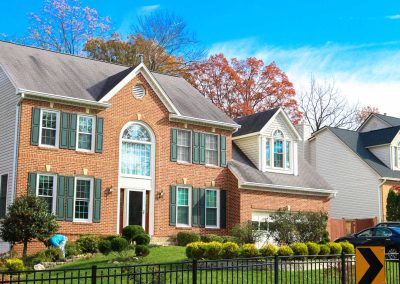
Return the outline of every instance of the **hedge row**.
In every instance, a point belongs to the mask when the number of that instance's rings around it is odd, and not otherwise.
[[[235,243],[231,242],[222,243],[213,241],[207,243],[198,241],[187,244],[186,249],[186,256],[191,259],[229,259],[239,257],[250,257],[265,256],[265,257],[277,255],[284,256],[324,256],[341,254],[343,252],[347,254],[354,254],[354,246],[347,242],[337,243],[331,242],[321,245],[311,242],[305,244],[303,243],[294,243],[289,246],[284,245],[279,247],[273,244],[268,244],[259,249],[253,244],[245,244],[240,247]]]
[[[197,233],[189,232],[179,232],[177,235],[177,245],[180,246],[185,246],[190,243],[197,242],[205,242],[203,243],[216,242],[223,243],[230,242],[237,243],[237,239],[235,237],[229,236],[221,236],[213,234],[209,234],[201,235]]]

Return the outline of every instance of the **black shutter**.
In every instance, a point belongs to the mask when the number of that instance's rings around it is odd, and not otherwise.
[[[66,185],[66,177],[64,176],[58,176],[57,189],[57,194],[56,199],[57,197],[56,208],[56,214],[57,220],[65,220],[65,205]]]
[[[171,129],[171,142],[170,147],[171,157],[171,161],[176,162],[177,160],[177,129]]]
[[[39,145],[39,141],[40,123],[40,112],[41,112],[39,108],[32,108],[32,112],[31,131],[31,145],[35,145],[35,146]]]
[[[199,223],[200,227],[205,227],[206,224],[205,219],[206,212],[205,195],[206,190],[204,189],[199,189]]]
[[[98,153],[102,153],[103,149],[103,144],[104,136],[103,131],[104,133],[104,119],[101,117],[97,117],[96,122],[96,133],[95,148],[95,152]]]
[[[0,218],[4,218],[6,214],[7,193],[8,181],[8,174],[5,174],[1,176],[1,187],[0,206]]]
[[[95,179],[94,194],[93,214],[93,222],[98,223],[100,222],[101,216],[101,198],[102,184],[102,180],[100,179]]]
[[[35,173],[29,173],[28,176],[28,195],[35,196],[36,196],[36,186],[37,174]]]
[[[220,228],[226,228],[226,208],[227,194],[226,190],[221,190],[220,193]]]
[[[170,191],[170,224],[171,226],[175,226],[176,224],[176,186],[171,186]]]
[[[200,208],[199,203],[199,189],[197,188],[193,188],[192,191],[192,226],[194,227],[198,227],[200,226],[199,209]]]

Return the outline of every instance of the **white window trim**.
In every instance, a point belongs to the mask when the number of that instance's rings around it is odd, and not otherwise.
[[[175,203],[176,211],[176,220],[175,220],[177,229],[178,228],[190,228],[192,225],[192,187],[186,186],[176,186],[176,205]],[[189,190],[188,191],[188,209],[189,207],[188,216],[188,224],[182,224],[178,223],[178,207],[183,207],[182,205],[178,205],[178,189],[180,188]]]
[[[85,152],[92,153],[94,152],[95,144],[95,138],[96,122],[96,118],[95,116],[79,114],[77,116],[76,136],[76,150],[80,152]],[[92,120],[92,131],[91,136],[92,134],[91,144],[91,148],[90,150],[84,149],[79,148],[79,134],[82,132],[79,132],[79,121],[80,117],[84,117],[91,118]],[[86,134],[88,133],[84,133],[82,134]]]
[[[40,147],[57,148],[59,147],[59,140],[60,122],[60,112],[55,110],[49,109],[40,109],[40,115],[39,134],[39,145]],[[55,143],[54,147],[53,145],[42,144],[42,131],[43,125],[42,127],[43,114],[44,110],[46,112],[55,113],[56,115],[56,134]]]
[[[52,205],[52,213],[55,214],[56,214],[56,207],[57,185],[58,187],[57,180],[57,175],[53,174],[42,173],[38,173],[37,175],[36,182],[36,195],[37,197],[41,197],[48,198],[47,196],[43,196],[39,195],[39,188],[40,176],[52,176],[53,178],[53,186]]]
[[[279,139],[275,139],[274,137],[274,133],[278,130],[282,132],[283,133],[284,132],[279,129],[275,129],[272,133],[272,137],[265,136],[264,143],[262,143],[263,151],[264,154],[265,152],[265,156],[263,160],[263,167],[268,170],[274,170],[285,173],[294,171],[294,166],[295,168],[294,161],[295,163],[294,154],[295,154],[294,147],[294,141],[290,139],[286,139],[285,136],[283,138]],[[274,164],[274,144],[275,140],[281,140],[283,144],[283,167],[276,167]],[[290,167],[286,167],[286,158],[287,154],[286,147],[286,142],[290,142]],[[266,146],[268,142],[270,146],[270,165],[267,165],[266,150]]]
[[[94,192],[93,188],[94,184],[94,180],[93,178],[83,177],[75,177],[74,182],[74,191],[73,218],[73,222],[90,223],[92,223],[93,213],[93,196]],[[77,181],[80,180],[89,180],[90,182],[90,195],[89,206],[88,219],[85,219],[75,218],[76,197],[77,187]]]
[[[193,133],[191,130],[183,129],[177,129],[177,161],[178,163],[191,164],[193,159]],[[178,136],[179,136],[179,132],[188,132],[190,133],[190,137],[189,154],[189,161],[187,161],[179,160],[178,157],[179,157],[178,152],[179,147],[186,147],[188,146],[179,145],[178,142],[179,141]]]
[[[399,171],[400,169],[400,142],[395,144],[391,148],[391,156],[390,154],[392,161],[392,169],[395,170]]]
[[[220,227],[220,207],[221,209],[220,202],[220,190],[218,189],[209,188],[205,189],[205,228],[219,229]],[[217,195],[216,206],[217,204],[216,210],[217,208],[217,225],[207,225],[207,191],[216,191]],[[209,208],[213,208],[215,207],[211,207]]]
[[[206,154],[207,152],[207,140],[205,136],[205,138],[204,153],[205,164],[206,166],[215,167],[219,167],[220,163],[220,138],[218,134],[210,133],[203,133],[207,136],[208,135],[212,135],[217,137],[217,164],[207,164]]]

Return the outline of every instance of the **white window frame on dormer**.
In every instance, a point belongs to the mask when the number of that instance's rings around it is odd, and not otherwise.
[[[393,163],[393,169],[396,170],[400,170],[400,142],[397,143],[397,144],[393,146],[393,151],[392,155]]]
[[[289,139],[285,136],[283,131],[279,129],[275,129],[272,133],[272,137],[264,136],[263,142],[261,147],[263,147],[262,151],[263,155],[262,160],[263,165],[262,166],[264,170],[270,170],[275,172],[279,172],[288,173],[294,172],[295,168],[295,162],[296,160],[294,156],[296,154],[294,149],[295,145],[294,140]],[[275,166],[275,160],[274,162],[275,154],[274,156],[275,150],[275,141],[278,140],[282,141],[283,153],[283,167],[279,167]],[[288,167],[287,158],[288,153],[286,148],[287,143],[290,143],[289,154],[289,165]],[[276,138],[277,131],[280,131],[282,133],[282,137]],[[266,153],[268,153],[267,149],[267,145],[269,145],[269,160]]]

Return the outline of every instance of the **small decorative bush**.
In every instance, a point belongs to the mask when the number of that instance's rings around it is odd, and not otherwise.
[[[311,242],[309,242],[306,244],[308,249],[308,254],[314,256],[318,255],[320,252],[320,245],[316,244],[318,243]]]
[[[329,255],[331,250],[329,246],[325,244],[323,244],[319,246],[320,248],[319,256],[320,255]]]
[[[137,235],[141,234],[145,234],[145,232],[142,226],[136,225],[130,225],[123,228],[122,236],[130,243],[132,243],[132,242]]]
[[[263,246],[259,251],[262,256],[273,256],[277,254],[278,252],[278,247],[276,245],[272,244],[267,244]]]
[[[25,266],[22,260],[20,259],[8,259],[5,264],[6,270],[9,272],[14,272],[21,271],[25,270]]]
[[[338,243],[340,244],[342,248],[342,252],[346,254],[354,254],[355,252],[355,250],[354,245],[346,241],[347,242],[342,242]]]
[[[134,240],[137,246],[138,245],[149,245],[150,241],[150,236],[147,234],[143,233],[138,235],[134,238]]]
[[[205,258],[207,251],[207,244],[202,242],[191,242],[193,243],[189,243],[186,247],[186,256],[191,259],[201,259]]]
[[[107,239],[104,239],[99,242],[98,248],[101,253],[105,255],[110,254],[108,253],[112,252],[111,241]]]
[[[104,239],[102,240],[106,240],[113,241],[111,240],[117,237],[121,237],[118,235],[110,235],[102,238]]]
[[[224,238],[220,236],[213,234],[208,234],[204,235],[201,235],[200,237],[201,241],[206,243],[213,242],[217,242],[222,243],[224,242]]]
[[[223,236],[221,237],[223,241],[221,242],[225,243],[230,242],[238,244],[239,243],[236,237],[232,236]]]
[[[81,251],[77,243],[72,241],[68,241],[65,246],[65,252],[67,257],[74,256],[81,254]]]
[[[221,257],[225,259],[229,259],[238,257],[240,252],[239,246],[236,243],[232,242],[225,242],[227,243],[223,243],[222,246]]]
[[[117,252],[121,252],[127,249],[128,247],[128,242],[125,238],[119,237],[115,238],[111,241],[111,247],[113,251]]]
[[[80,249],[82,253],[95,253],[99,250],[98,249],[99,238],[95,236],[81,236],[76,242]]]
[[[308,248],[306,244],[302,243],[294,243],[290,245],[290,247],[292,250],[294,254],[294,255],[299,256],[304,256],[308,255]]]
[[[195,242],[200,242],[200,235],[195,233],[189,232],[179,232],[177,235],[177,242],[178,246],[185,246],[190,243]]]
[[[278,251],[278,255],[283,256],[292,256],[294,253],[292,249],[288,246],[284,246],[286,245],[279,247]]]
[[[208,259],[219,259],[221,255],[222,249],[222,243],[213,241],[215,242],[212,242],[206,243],[206,256],[204,256]]]
[[[55,262],[60,261],[64,259],[62,251],[58,248],[51,247],[40,252],[32,259],[32,263],[35,264],[43,262]]]
[[[330,250],[330,254],[332,255],[336,255],[341,254],[342,250],[342,246],[338,243],[333,242],[329,242],[327,245],[329,246]]]
[[[135,252],[136,256],[141,256],[143,257],[149,255],[150,251],[148,246],[146,245],[136,245],[135,248]]]
[[[241,249],[241,256],[246,257],[255,257],[259,255],[259,252],[257,248],[254,244],[244,244]]]
[[[257,241],[258,237],[258,232],[254,231],[253,227],[252,222],[246,222],[244,223],[235,225],[232,229],[231,231],[231,235],[237,239],[238,244],[247,244],[254,243]]]

